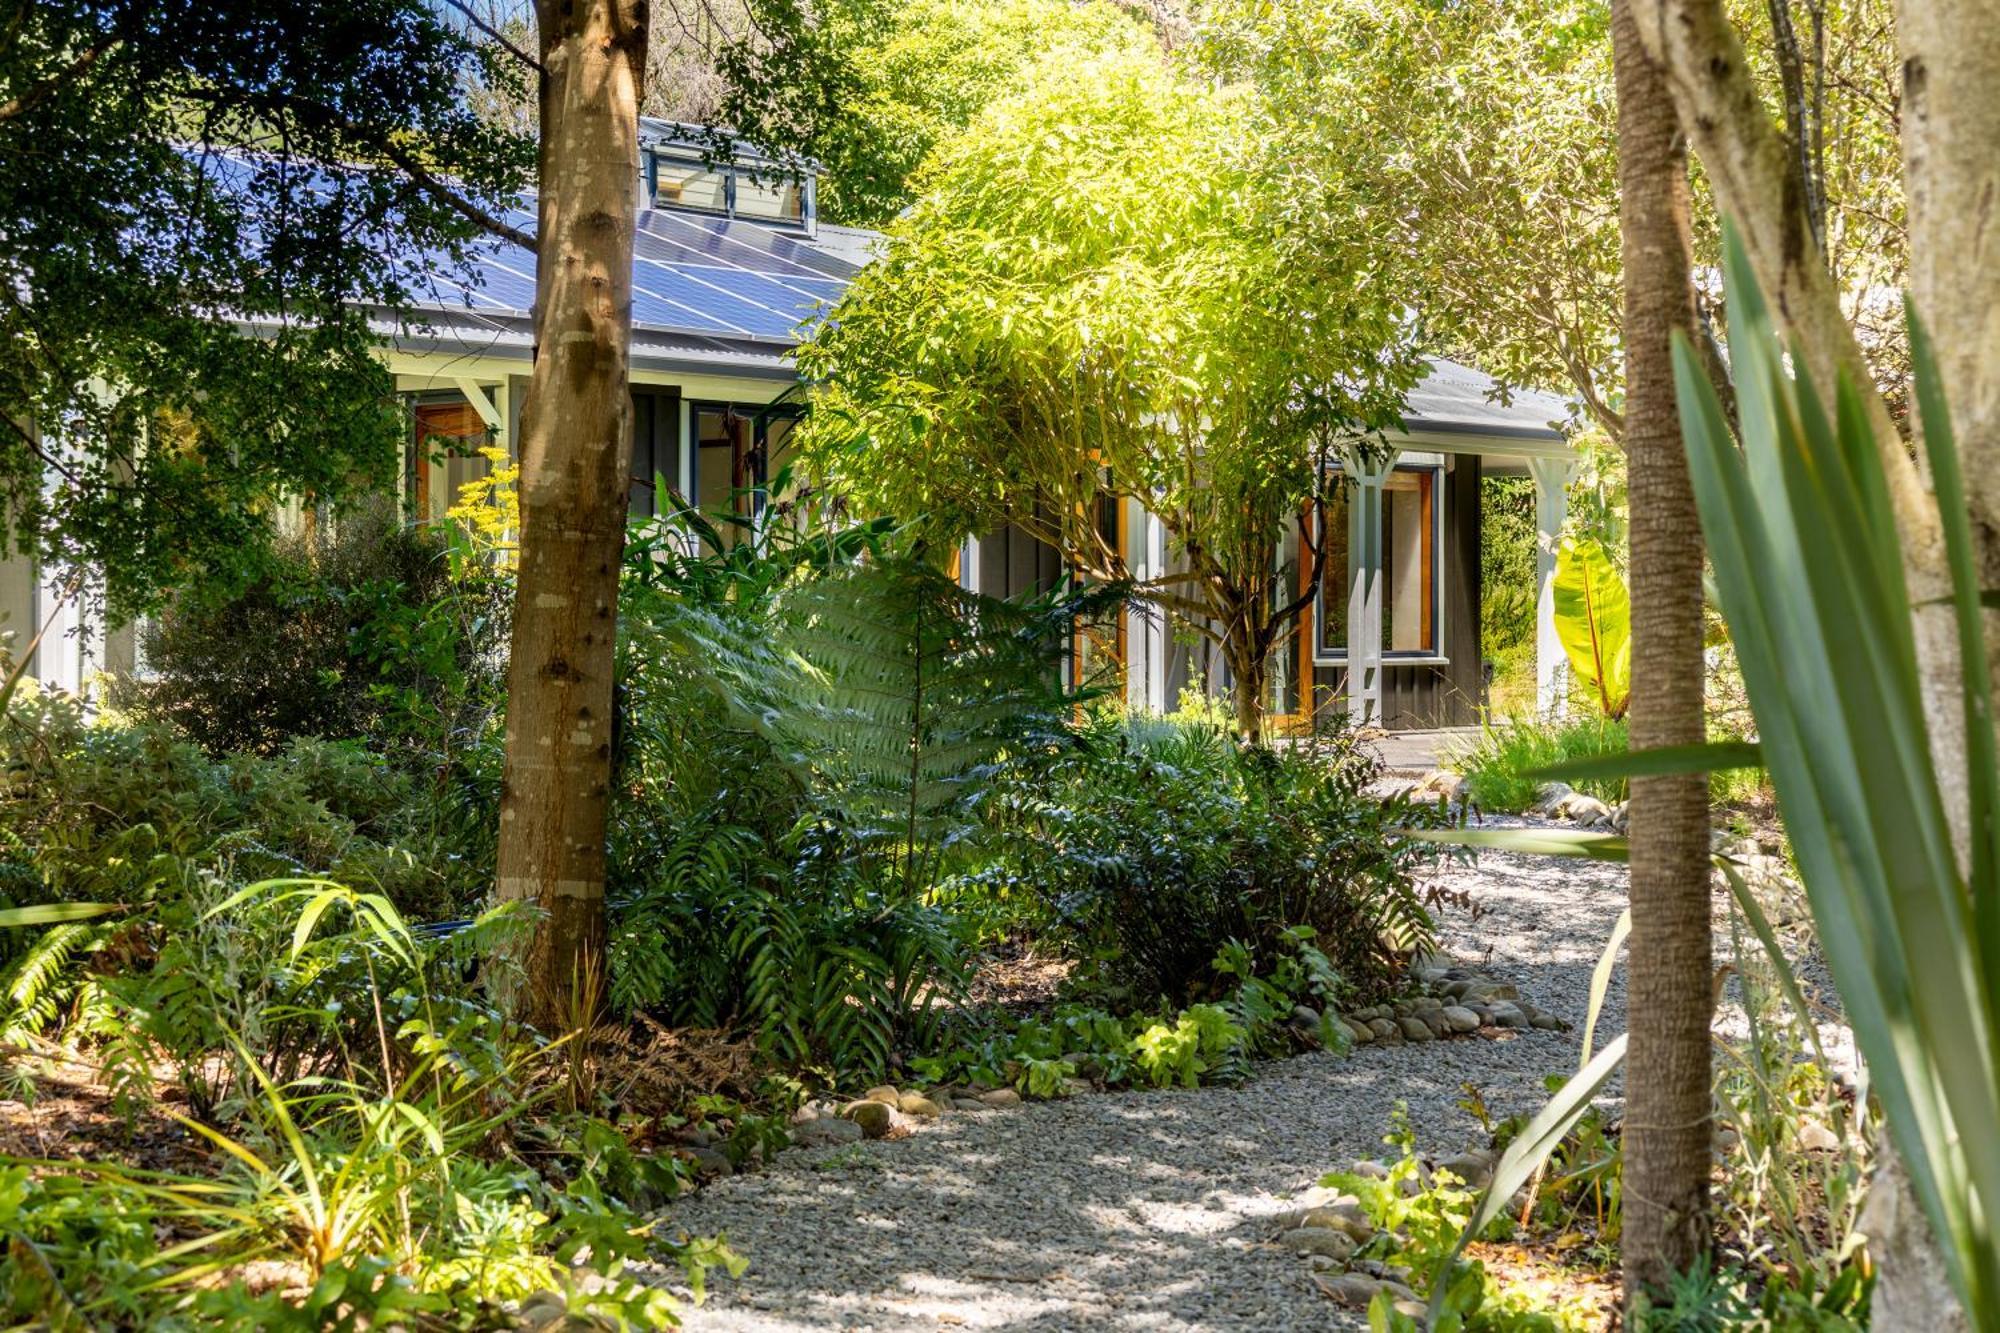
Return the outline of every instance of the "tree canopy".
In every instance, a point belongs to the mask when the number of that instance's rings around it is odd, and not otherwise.
[[[1569,0],[1538,6],[1495,0],[1441,6],[1422,0],[1224,0],[1207,12],[1199,50],[1217,75],[1253,84],[1269,117],[1266,164],[1280,198],[1309,201],[1329,174],[1371,194],[1387,219],[1411,300],[1436,343],[1511,386],[1535,386],[1573,395],[1584,418],[1615,439],[1622,433],[1621,271],[1609,14],[1604,0]],[[1759,89],[1776,110],[1798,89],[1794,133],[1805,152],[1830,257],[1850,315],[1861,322],[1887,382],[1905,361],[1894,293],[1904,267],[1893,51],[1886,4],[1863,1],[1814,8],[1820,32],[1792,26],[1787,5],[1755,6],[1750,54]],[[1714,209],[1698,189],[1693,217],[1698,259],[1711,265],[1718,256]],[[1727,316],[1712,280],[1702,287],[1704,317],[1721,337]],[[1320,221],[1303,207],[1285,217],[1287,227],[1315,228]]]
[[[141,610],[177,584],[239,581],[258,565],[274,504],[285,498],[311,503],[391,483],[402,431],[371,323],[430,293],[424,249],[448,266],[491,226],[524,181],[533,145],[478,118],[464,94],[468,81],[514,77],[422,0],[299,0],[286,4],[80,0],[24,6],[0,42],[0,218],[0,535],[11,548],[101,569],[114,612]]]
[[[1337,449],[1395,421],[1418,366],[1397,284],[1377,265],[1382,220],[1329,180],[1313,206],[1346,219],[1304,235],[1285,229],[1257,167],[1259,125],[1249,98],[1184,76],[1151,52],[1126,51],[1044,66],[1023,93],[995,104],[932,157],[918,177],[918,201],[888,229],[885,247],[799,356],[819,395],[802,437],[809,458],[864,510],[918,516],[947,541],[1013,524],[1056,547],[1081,575],[1125,578],[1125,557],[1096,520],[1103,500],[1133,498],[1164,522],[1184,571],[1141,586],[1141,592],[1225,646],[1240,677],[1254,679],[1299,609],[1270,595],[1277,550]]]
[[[1017,90],[1038,65],[1085,62],[1098,55],[1158,50],[1153,32],[1141,19],[1109,0],[916,0],[892,6],[877,0],[844,0],[807,8],[792,0],[744,0],[739,18],[719,21],[735,30],[711,56],[720,85],[711,114],[755,144],[794,150],[823,164],[820,205],[827,220],[863,226],[884,225],[912,200],[912,180],[930,151],[960,131],[993,102]],[[675,10],[695,3],[714,24],[707,0],[682,0]],[[684,35],[711,30],[682,28]]]

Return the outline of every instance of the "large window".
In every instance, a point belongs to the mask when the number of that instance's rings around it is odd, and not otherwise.
[[[1433,465],[1400,465],[1391,471],[1382,488],[1382,536],[1380,602],[1382,610],[1381,652],[1384,657],[1423,658],[1441,656],[1440,609],[1443,468]],[[1350,506],[1360,500],[1362,489],[1352,484],[1343,484],[1326,510],[1327,546],[1315,611],[1314,660],[1329,663],[1344,661],[1348,649],[1350,596],[1359,571],[1357,553],[1350,549]]]
[[[795,405],[696,404],[693,414],[694,436],[694,503],[707,513],[731,545],[748,525],[728,523],[729,514],[748,520],[761,516],[772,499],[771,484],[782,475],[791,457],[791,433],[801,411]]]
[[[679,485],[680,400],[677,392],[635,390],[631,466],[629,472],[629,513],[633,518],[654,517],[661,510],[660,484],[672,489]]]

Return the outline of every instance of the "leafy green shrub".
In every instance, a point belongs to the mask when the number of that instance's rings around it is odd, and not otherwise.
[[[236,886],[264,878],[321,875],[377,890],[409,916],[455,918],[487,891],[492,829],[437,813],[429,784],[353,743],[295,739],[275,755],[213,758],[163,724],[87,723],[75,700],[33,693],[16,699],[0,726],[0,761],[8,780],[0,795],[0,907],[95,903],[119,906],[115,914],[0,935],[0,1030],[44,1028],[63,1011],[75,1016],[82,962],[110,975],[149,973],[168,949],[196,947],[201,914]],[[245,940],[227,944],[226,954],[248,967]]]
[[[620,1010],[649,1009],[676,1023],[750,1025],[773,1057],[880,1077],[897,1045],[926,1046],[937,1006],[962,986],[970,937],[932,891],[941,876],[974,860],[984,828],[981,806],[995,776],[1060,734],[1071,699],[1056,670],[1076,612],[1111,595],[1053,595],[1012,604],[975,596],[917,556],[897,553],[885,528],[831,529],[777,525],[758,542],[724,543],[703,515],[683,515],[643,530],[628,565],[620,662],[619,799],[612,839],[611,999]]]
[[[959,881],[959,891],[1026,896],[1082,963],[1079,980],[1122,1008],[1186,1004],[1220,996],[1230,984],[1215,964],[1224,943],[1238,939],[1259,958],[1279,958],[1289,927],[1305,926],[1353,995],[1379,993],[1395,975],[1398,950],[1428,943],[1431,927],[1415,878],[1436,852],[1400,831],[1440,817],[1425,808],[1377,801],[1364,790],[1376,772],[1373,760],[1345,733],[1326,733],[1280,748],[1240,748],[1224,731],[1203,722],[1100,715],[1088,719],[1069,744],[1000,786],[993,811],[1005,845],[993,863]]]
[[[240,1090],[223,1123],[181,1122],[217,1150],[213,1174],[196,1176],[141,1170],[110,1161],[0,1164],[0,1226],[29,1262],[0,1265],[0,1309],[65,1325],[170,1328],[380,1326],[406,1318],[423,1327],[489,1327],[500,1319],[499,1302],[556,1290],[573,1310],[656,1327],[676,1322],[667,1293],[625,1276],[623,1265],[638,1258],[677,1258],[696,1286],[712,1265],[740,1272],[741,1262],[713,1242],[665,1243],[623,1194],[637,1177],[600,1128],[584,1124],[583,1147],[535,1171],[499,1152],[522,1113],[548,1101],[557,1084],[532,1077],[551,1052],[458,991],[453,944],[419,941],[385,899],[318,882],[256,884],[204,912],[221,940],[240,934],[286,942],[257,956],[282,976],[244,1001],[233,999],[219,972],[165,1001],[154,987],[112,987],[105,1005],[181,1064],[230,1064]],[[282,1080],[270,1071],[274,1031],[299,1022],[315,1029],[317,1059]],[[259,1265],[277,1267],[291,1291],[250,1290],[243,1275]],[[191,955],[155,968],[152,981],[215,960]],[[605,1279],[589,1290],[574,1281],[570,1265],[583,1262]]]
[[[478,732],[489,726],[504,667],[510,588],[499,576],[454,576],[443,532],[403,524],[389,504],[377,504],[283,540],[262,580],[232,597],[214,598],[196,590],[183,594],[148,626],[143,639],[146,679],[128,687],[121,702],[178,728],[210,753],[276,753],[297,737],[384,739],[415,736],[432,748],[452,746],[454,733]]]
[[[1082,1077],[1110,1086],[1191,1087],[1206,1083],[1237,1082],[1248,1076],[1250,1058],[1295,1053],[1302,1043],[1346,1052],[1348,1035],[1326,1015],[1308,1041],[1293,1025],[1297,1005],[1328,1004],[1346,987],[1303,927],[1285,933],[1286,952],[1261,976],[1251,953],[1240,941],[1229,941],[1213,963],[1218,975],[1240,978],[1235,990],[1219,1003],[1198,1003],[1181,1010],[1121,1017],[1088,1005],[1064,1002],[1044,1017],[1033,1017],[912,1061],[919,1076],[931,1083],[1010,1084],[1032,1099],[1062,1096],[1068,1079]]]
[[[1471,1219],[1479,1195],[1448,1172],[1427,1172],[1420,1159],[1405,1105],[1397,1103],[1384,1142],[1398,1151],[1382,1176],[1334,1172],[1322,1178],[1321,1184],[1354,1196],[1376,1230],[1360,1254],[1417,1272],[1432,1273],[1456,1250],[1460,1233]],[[1568,1308],[1538,1309],[1529,1297],[1491,1282],[1480,1262],[1471,1260],[1453,1268],[1435,1328],[1466,1333],[1578,1333],[1600,1326],[1596,1313]],[[1394,1294],[1384,1289],[1370,1307],[1371,1328],[1388,1333],[1416,1333],[1422,1325],[1411,1316],[1396,1310]],[[1503,1215],[1494,1221],[1488,1234],[1495,1237],[1511,1233],[1513,1223]]]

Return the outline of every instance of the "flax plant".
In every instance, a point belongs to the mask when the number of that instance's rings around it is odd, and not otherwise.
[[[1946,772],[1935,766],[1915,647],[1913,615],[1885,482],[1868,423],[1864,385],[1836,384],[1831,414],[1803,365],[1788,365],[1744,253],[1732,237],[1726,264],[1741,447],[1692,350],[1677,347],[1676,368],[1684,436],[1722,608],[1736,646],[1767,766],[1793,843],[1820,939],[1895,1142],[1976,1326],[2000,1320],[2000,1243],[1992,1222],[2000,1197],[2000,1078],[1993,1041],[2000,1005],[2000,786],[1982,609],[1959,461],[1930,348],[1913,311],[1909,318],[1916,394],[1951,569],[1961,668],[1966,770]],[[1961,799],[1968,814],[1963,858],[1947,811]]]

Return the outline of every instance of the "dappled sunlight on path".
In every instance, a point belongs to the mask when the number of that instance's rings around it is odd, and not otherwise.
[[[1456,1103],[1471,1082],[1497,1116],[1539,1105],[1544,1075],[1575,1068],[1577,1033],[1525,1032],[1391,1048],[1366,1046],[1347,1059],[1317,1053],[1263,1066],[1243,1088],[1091,1095],[1004,1111],[952,1113],[907,1139],[785,1153],[772,1171],[723,1180],[674,1210],[673,1224],[695,1234],[723,1232],[752,1265],[741,1282],[718,1282],[706,1307],[688,1312],[690,1329],[779,1330],[953,1328],[1026,1330],[1303,1329],[1366,1327],[1359,1315],[1337,1309],[1319,1293],[1300,1255],[1268,1244],[1290,1197],[1333,1167],[1378,1151],[1395,1102],[1406,1101],[1421,1147],[1444,1156],[1483,1140],[1475,1120]],[[1487,854],[1478,869],[1454,868],[1444,877],[1451,888],[1472,893],[1479,913],[1451,908],[1444,923],[1447,952],[1517,986],[1534,1003],[1580,1026],[1592,968],[1624,899],[1622,867]],[[1622,1029],[1622,995],[1615,990],[1602,1032]]]

